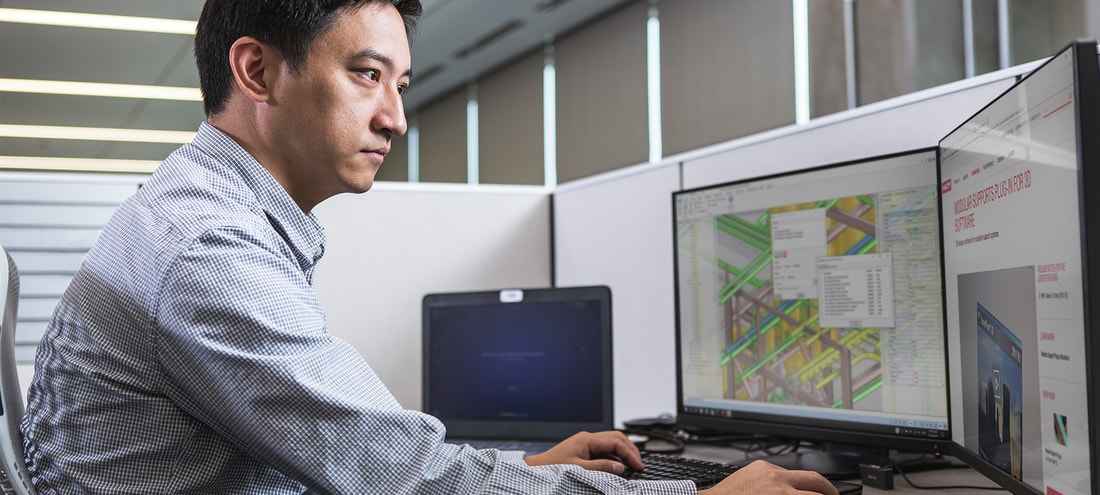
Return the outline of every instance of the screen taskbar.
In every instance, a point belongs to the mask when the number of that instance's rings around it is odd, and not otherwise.
[[[934,439],[947,439],[949,431],[947,418],[931,418],[927,416],[919,416],[907,417],[895,414],[888,415],[881,413],[867,414],[863,411],[795,408],[777,407],[773,404],[760,404],[738,401],[735,410],[729,403],[703,400],[685,400],[681,412],[685,414],[702,417],[727,418],[743,418],[747,415],[766,415],[770,417],[767,421],[773,421],[777,418],[785,417],[794,423],[800,418],[863,424],[866,431],[872,433]]]

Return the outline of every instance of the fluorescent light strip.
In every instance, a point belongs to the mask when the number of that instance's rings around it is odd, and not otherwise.
[[[557,186],[556,149],[557,144],[556,135],[556,70],[552,53],[547,55],[543,70],[543,115],[544,183],[545,187],[552,188]]]
[[[661,87],[660,80],[661,76],[660,61],[660,27],[657,6],[650,6],[647,22],[647,70],[649,151],[649,163],[660,163],[663,154],[662,139]]]
[[[0,169],[38,170],[53,171],[79,171],[141,173],[152,173],[160,163],[159,161],[143,160],[71,158],[50,157],[12,156],[0,156]]]
[[[479,108],[475,89],[471,98],[467,103],[467,184],[479,184],[479,145],[478,122]]]
[[[795,124],[804,124],[810,121],[809,51],[808,30],[808,0],[793,0],[794,21],[795,97]]]
[[[131,142],[169,143],[181,144],[191,142],[195,135],[195,131],[180,131],[137,129],[50,126],[33,125],[0,124],[0,137],[21,138],[58,139],[104,141]]]
[[[10,92],[108,97],[148,99],[188,101],[202,101],[202,96],[199,88],[164,86],[66,81],[0,78],[0,92]]]
[[[189,35],[194,35],[196,28],[197,21],[172,19],[110,15],[60,11],[0,8],[0,22],[101,29]]]
[[[843,10],[844,22],[845,66],[845,79],[847,106],[848,109],[855,109],[858,105],[858,88],[855,41],[855,17],[853,0],[844,0]]]
[[[973,0],[963,0],[962,7],[963,29],[964,67],[964,77],[969,78],[974,77],[976,68],[975,62],[974,37]]]
[[[408,149],[408,162],[407,166],[408,170],[408,177],[407,181],[411,183],[415,183],[419,182],[419,130],[417,126],[413,126],[408,129],[407,135]]]
[[[1009,0],[998,0],[998,38],[999,58],[1000,68],[1003,69],[1010,67],[1011,63],[1011,36],[1010,27],[1011,21]]]

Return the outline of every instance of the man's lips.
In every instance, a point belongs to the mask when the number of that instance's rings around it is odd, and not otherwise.
[[[379,157],[379,159],[382,159],[389,153],[390,149],[388,146],[383,148],[371,149],[365,149],[361,150],[361,153],[373,154]]]

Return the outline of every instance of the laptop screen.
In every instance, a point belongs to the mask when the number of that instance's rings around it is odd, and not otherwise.
[[[610,292],[605,286],[429,294],[423,300],[424,411],[440,419],[448,429],[448,437],[514,438],[519,439],[560,439],[582,430],[610,429],[612,425]]]

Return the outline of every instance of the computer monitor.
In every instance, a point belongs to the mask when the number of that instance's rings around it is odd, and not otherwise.
[[[1096,447],[1100,425],[1096,422],[1099,379],[1093,374],[1099,358],[1095,324],[1100,311],[1100,196],[1100,88],[1096,41],[1080,41],[1059,52],[941,140],[940,172],[944,223],[943,242],[952,436],[959,457],[1014,493],[1061,495],[1098,493]]]
[[[747,180],[673,192],[676,314],[677,420],[680,425],[723,432],[755,433],[828,444],[829,450],[769,458],[786,467],[812,469],[832,477],[858,477],[858,463],[878,458],[892,449],[943,452],[950,448],[945,364],[936,147],[932,147]]]

